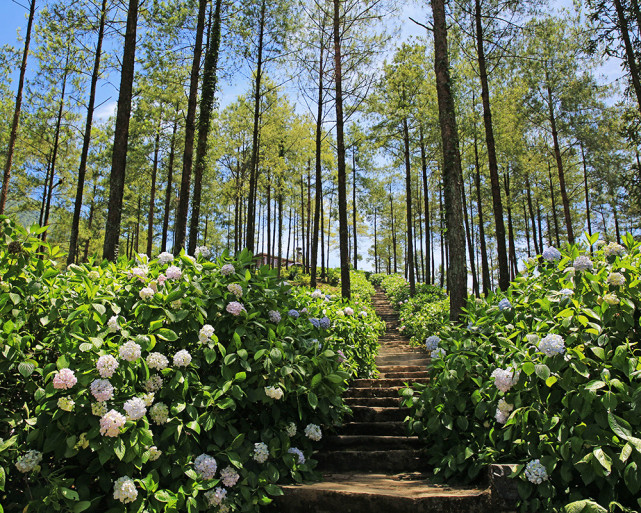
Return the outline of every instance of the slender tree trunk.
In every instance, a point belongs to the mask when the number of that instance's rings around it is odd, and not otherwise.
[[[492,121],[487,73],[484,48],[481,6],[481,0],[475,0],[475,13],[476,33],[477,53],[482,91],[483,116],[484,120],[492,195],[497,247],[499,274],[499,288],[504,292],[509,286],[509,274],[502,200]]]
[[[470,265],[472,276],[472,288],[475,295],[479,295],[479,286],[477,278],[475,261],[474,256],[474,250],[472,242],[470,226],[468,215],[467,204],[465,192],[465,188],[463,186],[462,191],[462,203],[464,214],[464,219],[466,236],[467,242],[468,252],[470,259]]]
[[[0,216],[4,213],[11,175],[11,171],[20,118],[24,83],[33,23],[36,7],[36,0],[31,0],[30,4],[29,15],[22,60],[19,77],[18,89],[16,97],[14,113],[7,152],[7,156],[4,169],[2,188],[0,192]]]
[[[324,195],[321,187],[320,217],[320,233],[321,263],[321,279],[325,281],[326,277],[325,254],[325,245],[324,238],[325,240],[324,218],[325,220],[324,211]]]
[[[300,202],[301,216],[300,229],[301,239],[300,246],[302,254],[302,259],[303,269],[307,268],[307,255],[305,251],[306,247],[305,246],[305,207],[304,184],[304,177],[301,173],[300,180]]]
[[[154,227],[154,217],[156,193],[156,186],[158,166],[160,145],[160,134],[162,119],[162,113],[160,118],[155,140],[154,157],[152,168],[150,198],[148,216],[147,239],[146,253],[151,259],[152,254],[154,233],[153,229]]]
[[[185,143],[183,153],[183,164],[179,199],[174,227],[175,241],[173,251],[176,256],[181,250],[186,249],[187,224],[189,205],[190,186],[193,163],[193,155],[196,125],[196,112],[198,104],[198,96],[199,78],[203,47],[203,40],[207,5],[209,0],[199,0],[199,7],[197,19],[196,37],[190,77],[190,86],[185,124]]]
[[[254,113],[252,139],[252,152],[250,164],[249,201],[247,217],[247,238],[246,245],[248,250],[254,252],[255,230],[255,192],[258,176],[258,159],[259,145],[258,141],[260,126],[260,109],[261,87],[263,71],[263,55],[266,3],[267,0],[262,0],[261,5],[259,25],[258,29],[259,37],[257,53],[257,61],[256,76],[254,86]]]
[[[480,166],[478,154],[478,147],[476,135],[476,129],[475,131],[474,141],[475,163],[475,173],[476,192],[477,208],[479,220],[479,234],[481,254],[481,270],[483,290],[484,297],[487,297],[491,289],[491,286],[487,245],[485,234],[481,192],[480,181]]]
[[[397,274],[397,252],[396,233],[394,223],[394,219],[393,197],[390,192],[390,205],[391,221],[392,241],[393,251],[394,273]]]
[[[217,81],[217,71],[221,33],[221,10],[222,0],[216,0],[214,12],[213,28],[209,38],[209,44],[206,52],[203,71],[202,92],[200,102],[200,112],[198,120],[198,135],[196,157],[194,172],[194,181],[189,238],[188,254],[194,255],[197,246],[202,188],[202,180],[206,165],[206,158],[208,150],[208,142]]]
[[[127,23],[123,53],[121,78],[113,148],[112,153],[112,167],[110,177],[110,189],[107,218],[103,248],[103,258],[114,262],[117,257],[121,226],[122,208],[125,178],[132,96],[134,74],[136,35],[139,0],[129,0]]]
[[[413,242],[412,223],[413,219],[412,210],[411,179],[410,151],[409,144],[409,132],[407,118],[403,118],[403,138],[404,144],[405,172],[406,197],[407,229],[407,242],[406,246],[407,258],[406,262],[408,267],[410,291],[410,296],[414,296],[416,292],[416,282],[414,270],[414,253]]]
[[[355,145],[352,151],[353,177],[353,185],[352,189],[353,195],[353,203],[352,207],[353,219],[353,267],[356,271],[358,267],[358,261],[357,254],[358,256],[357,243],[357,214],[356,191],[356,162],[355,155],[356,147]]]
[[[164,210],[162,233],[161,252],[165,252],[167,248],[167,242],[169,219],[171,209],[172,187],[173,172],[175,156],[175,143],[178,123],[176,118],[173,125],[168,164],[167,184],[166,188]]]
[[[445,271],[446,259],[445,254],[444,231],[444,210],[443,201],[442,186],[439,190],[439,211],[440,233],[440,255],[441,263],[440,282],[439,284],[442,289],[445,284]]]
[[[374,255],[375,273],[379,273],[378,260],[377,239],[377,211],[378,210],[374,209]]]
[[[279,175],[278,180],[278,277],[281,278],[282,260],[283,238],[283,203],[282,180],[281,175]]]
[[[341,0],[333,0],[333,32],[334,54],[335,97],[336,119],[337,170],[338,188],[339,228],[339,237],[342,296],[347,299],[351,299],[350,269],[349,267],[348,246],[346,183],[346,174],[343,107],[342,74],[341,39],[340,24],[341,20],[340,13]]]
[[[425,212],[425,227],[426,249],[426,264],[427,272],[425,281],[429,284],[433,281],[429,279],[430,272],[431,244],[430,208],[429,199],[429,191],[427,169],[427,161],[425,144],[422,125],[419,128],[419,139],[421,151],[421,157],[422,175],[424,196]]]
[[[315,189],[315,205],[312,242],[311,275],[311,286],[316,288],[317,280],[317,267],[319,236],[319,224],[321,220],[322,174],[322,136],[323,96],[324,56],[323,29],[326,21],[323,17],[323,23],[320,32],[319,44],[320,48],[318,83],[317,110],[316,121],[315,144],[315,174],[316,178]],[[324,268],[323,256],[321,256],[321,264]],[[321,241],[321,252],[324,253]]]
[[[311,160],[308,166],[307,183],[307,206],[306,229],[306,251],[307,259],[306,272],[310,274],[311,264],[311,242],[310,238],[311,232],[311,220],[312,216],[311,205]]]
[[[615,204],[613,199],[611,206],[613,213],[615,228],[616,240],[619,245],[621,242],[620,230],[619,225],[618,212]]]
[[[525,231],[527,247],[527,251],[528,257],[531,257],[530,237],[529,232],[529,223],[526,208],[525,199],[523,202],[523,216],[525,227]]]
[[[537,233],[535,216],[533,208],[531,191],[531,187],[529,179],[529,175],[526,173],[525,177],[526,181],[527,199],[529,212],[532,224],[532,233],[534,246],[534,250],[537,255],[540,255],[542,252],[537,241]]]
[[[43,187],[43,192],[41,201],[41,205],[39,219],[39,226],[44,226],[44,214],[48,195],[49,183],[49,176],[51,169],[51,153],[47,157],[47,165]]]
[[[580,145],[581,147],[583,170],[584,185],[586,210],[587,220],[588,233],[591,237],[592,233],[591,220],[590,207],[589,194],[587,174],[587,166],[585,157],[585,153],[582,141]],[[558,239],[558,227],[557,229],[557,241]],[[556,216],[555,218],[555,227],[556,225]],[[550,175],[550,182],[551,180],[551,173]]]
[[[89,99],[79,168],[78,173],[78,178],[70,238],[69,250],[67,258],[67,264],[75,263],[78,243],[80,217],[83,199],[84,186],[89,149],[90,145],[97,83],[100,72],[100,66],[106,16],[107,12],[107,0],[102,0],[97,43],[95,53],[93,72],[91,78]]]
[[[267,254],[269,258],[268,266],[272,269],[273,265],[271,260],[272,258],[271,233],[271,173],[268,169],[267,174],[267,180],[266,189],[267,199],[266,197],[267,207],[266,223],[267,225]]]
[[[551,170],[551,166],[548,161],[548,171],[550,187],[550,191],[552,204],[552,209],[555,234],[556,243],[557,247],[560,247],[560,242],[558,221],[556,209],[556,202],[553,185]],[[588,209],[588,228],[590,229],[590,215]],[[587,201],[587,195],[586,198]]]
[[[618,28],[624,43],[628,67],[630,71],[631,79],[637,100],[639,109],[641,112],[641,82],[639,72],[639,67],[636,60],[636,54],[632,44],[628,28],[628,21],[621,0],[613,0],[617,15],[618,21]]]
[[[420,248],[421,264],[420,268],[422,281],[426,283],[425,274],[425,260],[424,253],[423,224],[421,221],[421,216],[422,212],[420,212],[422,201],[420,184],[418,183],[416,184],[417,196],[417,209],[419,210],[418,215],[418,225],[419,237],[418,248]],[[416,231],[416,224],[415,226],[415,233]]]
[[[97,183],[94,179],[93,191],[91,199],[87,227],[90,234],[92,233],[93,222],[94,218],[95,210],[95,198],[97,191]],[[89,247],[91,239],[89,235],[85,241],[83,260],[85,263],[88,259]]]
[[[510,181],[509,172],[506,172],[504,176],[504,180],[506,196],[506,200],[508,219],[508,239],[509,257],[510,279],[514,280],[517,270],[516,253],[514,236],[512,218],[510,187]]]

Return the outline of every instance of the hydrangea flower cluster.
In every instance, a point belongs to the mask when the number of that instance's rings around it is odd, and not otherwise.
[[[27,473],[32,471],[39,465],[42,460],[42,453],[38,451],[34,450],[29,450],[22,456],[18,459],[15,465],[18,471],[22,473]]]
[[[104,355],[99,357],[96,366],[99,373],[101,377],[106,378],[110,378],[118,367],[120,365],[114,356],[110,355]]]
[[[126,417],[117,411],[112,409],[103,416],[100,420],[100,432],[102,436],[117,437],[120,433],[120,428],[124,426],[126,422]]]
[[[145,280],[147,276],[147,272],[146,268],[142,267],[135,267],[130,270],[128,274],[128,278],[136,277],[141,281],[145,281]]]
[[[75,403],[71,398],[70,396],[63,396],[65,397],[60,397],[57,402],[57,407],[64,411],[70,412],[73,410]]]
[[[551,357],[565,352],[565,346],[563,337],[557,334],[549,334],[540,341],[538,346],[539,350],[543,352],[546,356]]]
[[[142,399],[145,405],[148,407],[152,405],[155,398],[155,397],[154,393],[145,393],[147,394],[143,394]]]
[[[197,246],[195,250],[194,254],[197,258],[200,254],[204,258],[209,258],[211,255],[211,251],[205,246]]]
[[[151,446],[149,449],[149,461],[155,461],[159,459],[162,454],[162,451],[160,450],[155,446]]]
[[[433,359],[438,359],[444,357],[447,353],[445,349],[441,348],[437,348],[430,352],[430,357]]]
[[[322,433],[320,428],[318,425],[314,424],[308,424],[305,429],[304,432],[305,434],[310,440],[315,441],[320,441],[322,437]]]
[[[498,406],[495,415],[497,422],[501,424],[505,424],[510,414],[513,410],[513,405],[506,402],[505,399],[501,398],[498,403]]]
[[[273,399],[278,400],[282,398],[283,396],[283,392],[281,388],[277,387],[270,386],[268,387],[264,387],[265,394],[269,397]]]
[[[157,375],[153,375],[144,383],[144,387],[147,392],[153,393],[161,389],[163,384],[163,378]]]
[[[146,361],[147,364],[150,369],[154,369],[160,371],[168,367],[169,363],[167,357],[162,354],[158,352],[152,352],[147,356]]]
[[[151,298],[155,295],[155,291],[151,288],[149,287],[145,287],[141,289],[139,293],[139,297],[143,300],[147,300]]]
[[[161,425],[167,422],[169,417],[169,409],[167,405],[161,402],[155,404],[151,407],[149,411],[149,415],[153,422],[158,425]]]
[[[226,264],[224,265],[223,265],[220,271],[220,273],[224,276],[228,276],[234,273],[235,273],[235,269],[233,265],[231,264]]]
[[[437,348],[439,343],[440,343],[440,338],[437,336],[433,335],[429,337],[425,340],[426,348],[429,351],[433,351]]]
[[[288,313],[289,316],[294,319],[298,319],[300,315],[298,311],[294,309],[290,309]]]
[[[189,365],[192,359],[191,354],[186,350],[184,349],[179,351],[174,355],[173,360],[174,365],[178,367],[185,367]]]
[[[276,324],[278,324],[281,320],[281,314],[277,311],[273,310],[269,310],[268,314],[270,321]]]
[[[323,329],[329,329],[331,325],[330,319],[328,317],[324,317],[319,320],[319,327]]]
[[[288,453],[293,454],[297,457],[297,461],[299,465],[301,465],[305,464],[306,460],[304,455],[302,451],[299,449],[295,447],[291,447],[288,449]]]
[[[180,280],[182,277],[182,272],[180,268],[176,266],[170,266],[166,271],[165,276],[166,274],[167,279],[174,280]]]
[[[243,294],[243,290],[241,285],[234,283],[227,285],[227,290],[238,298],[241,298]]]
[[[564,270],[565,275],[566,274],[571,278],[575,276],[576,270],[574,267],[570,266]]]
[[[125,402],[123,407],[127,414],[128,420],[137,420],[141,418],[145,415],[147,411],[145,401],[139,397],[135,397],[130,399]]]
[[[320,289],[317,289],[313,291],[311,295],[312,299],[319,299],[323,297],[323,294]]]
[[[575,294],[573,290],[568,288],[564,288],[559,291],[559,294],[564,295],[562,296],[570,297]]]
[[[206,343],[210,341],[212,336],[213,336],[215,330],[214,329],[211,325],[207,324],[205,324],[199,331],[199,341],[202,343]]]
[[[525,470],[525,475],[527,479],[531,482],[535,484],[540,484],[544,481],[548,479],[548,475],[545,467],[541,464],[539,459],[535,459],[527,463]]]
[[[586,256],[582,255],[574,259],[573,266],[576,271],[591,271],[593,268],[593,264],[591,260]]]
[[[503,298],[498,304],[498,307],[500,311],[503,311],[508,310],[512,308],[512,304],[510,302],[507,298]]]
[[[53,385],[55,389],[70,389],[77,383],[77,379],[74,372],[68,368],[63,368],[54,376],[53,381]]]
[[[542,255],[545,260],[549,261],[553,261],[560,260],[561,256],[561,254],[557,248],[553,247],[548,247],[543,251]]]
[[[359,314],[361,318],[366,318],[368,314],[366,313],[368,312],[364,310],[359,313],[361,314]]]
[[[104,379],[96,379],[91,383],[90,388],[91,392],[95,399],[99,402],[103,402],[112,399],[113,395],[114,389],[112,385],[108,380]]]
[[[620,299],[613,293],[607,293],[603,296],[603,300],[608,304],[611,305],[615,305],[620,303]]]
[[[206,480],[213,479],[215,475],[217,468],[217,463],[215,459],[211,456],[203,453],[196,458],[194,462],[194,467],[196,471],[202,478]]]
[[[110,317],[110,318],[107,324],[108,326],[109,333],[113,333],[117,332],[120,328],[118,324],[118,316],[117,315]]]
[[[527,342],[533,345],[537,345],[540,339],[538,335],[534,334],[529,334],[525,337],[527,341]]]
[[[611,242],[603,249],[605,257],[616,256],[623,256],[625,253],[625,248],[621,245],[615,242]]]
[[[128,476],[123,476],[116,480],[114,484],[114,491],[113,495],[114,499],[118,500],[124,504],[130,503],[136,500],[138,493],[136,489],[134,481]]]
[[[344,310],[345,315],[346,315],[350,316],[354,314],[354,310],[350,307],[346,307]]]
[[[130,340],[128,341],[119,348],[119,357],[127,361],[132,362],[136,360],[141,357],[141,346],[138,344]]]
[[[238,481],[240,477],[233,467],[228,466],[221,470],[221,479],[223,483],[226,487],[233,487]]]
[[[95,402],[97,403],[92,403],[92,414],[96,416],[100,417],[104,416],[107,412],[107,406],[105,402]]]
[[[291,422],[286,426],[285,431],[287,435],[287,436],[291,438],[295,436],[297,431],[296,424],[293,422]]]
[[[339,363],[342,363],[346,361],[347,359],[345,355],[342,350],[337,350],[338,358]]]
[[[269,457],[269,452],[268,448],[266,444],[262,442],[254,443],[254,448],[253,459],[259,463],[264,463]]]
[[[608,275],[607,279],[607,283],[614,286],[623,286],[625,283],[625,278],[622,273],[617,272],[613,272]]]
[[[204,496],[210,506],[221,506],[221,505],[227,494],[227,490],[222,487],[216,487],[216,488],[205,493]]]
[[[160,253],[158,257],[158,262],[160,265],[164,265],[174,260],[174,256],[170,253],[165,251],[165,252]]]
[[[235,316],[241,315],[239,314],[246,309],[244,307],[241,303],[235,301],[229,303],[226,308],[226,311],[231,314]]]
[[[520,371],[515,372],[511,367],[507,369],[495,369],[491,375],[492,378],[494,378],[496,387],[501,391],[505,393],[511,389],[518,381],[520,375]]]

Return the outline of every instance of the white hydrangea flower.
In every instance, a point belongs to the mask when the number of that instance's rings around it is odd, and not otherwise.
[[[34,450],[29,450],[22,456],[18,459],[15,465],[18,471],[22,473],[27,473],[32,471],[39,465],[42,460],[42,453],[38,451]]]
[[[266,444],[262,442],[254,443],[254,448],[253,459],[259,463],[264,463],[269,457],[269,452],[268,448]]]
[[[89,272],[87,276],[88,276],[89,280],[94,281],[96,281],[100,279],[100,273],[98,272],[99,271],[93,270]]]
[[[539,344],[539,350],[549,357],[554,356],[558,354],[563,354],[565,351],[564,339],[560,335],[556,334],[549,334],[541,340]]]
[[[55,389],[71,389],[77,382],[74,371],[68,368],[64,368],[56,373],[53,379],[53,385]]]
[[[214,329],[211,325],[207,324],[206,324],[200,329],[199,334],[199,340],[201,343],[205,343],[209,341],[213,335],[215,330]]]
[[[174,280],[180,280],[182,277],[182,272],[180,268],[176,266],[171,266],[166,270],[165,274],[167,278],[167,279]]]
[[[586,256],[582,255],[574,259],[573,266],[576,271],[591,271],[593,268],[593,264],[591,260]]]
[[[607,304],[611,305],[615,305],[620,303],[620,300],[615,293],[606,293],[603,297],[603,299]]]
[[[277,311],[273,310],[269,310],[268,314],[270,321],[276,324],[278,324],[281,320],[281,314]]]
[[[96,366],[99,373],[101,377],[106,378],[111,378],[119,365],[118,361],[111,355],[102,355],[98,360]]]
[[[146,300],[151,298],[155,295],[155,291],[150,287],[145,287],[141,289],[139,293],[139,297],[144,300]]]
[[[120,428],[124,426],[126,422],[126,417],[117,411],[112,409],[103,416],[100,421],[100,432],[102,436],[117,437],[120,433]]]
[[[154,393],[145,393],[147,394],[143,394],[142,399],[145,404],[145,406],[150,407],[153,403],[155,397]]]
[[[621,286],[625,284],[625,278],[622,273],[617,272],[613,272],[608,275],[607,279],[607,283],[614,286]]]
[[[623,256],[625,253],[625,247],[620,245],[615,242],[611,242],[603,249],[605,257],[616,256]]]
[[[216,487],[215,489],[205,492],[204,496],[208,504],[215,507],[217,506],[220,507],[219,512],[222,513],[223,511],[223,507],[222,503],[226,497],[227,493],[226,489],[222,487]]]
[[[141,346],[130,340],[128,341],[119,348],[119,357],[127,361],[132,362],[141,357]]]
[[[501,369],[495,369],[490,377],[494,378],[496,387],[501,391],[505,393],[513,386],[518,382],[520,371],[514,372],[513,368],[509,368],[505,370]]]
[[[297,429],[295,422],[291,422],[286,426],[285,431],[288,437],[292,438],[296,435]]]
[[[71,398],[70,396],[59,397],[57,404],[58,408],[59,408],[64,411],[71,412],[74,408],[75,403]]]
[[[226,311],[231,314],[235,316],[241,315],[239,314],[246,309],[244,307],[241,303],[235,301],[229,303],[226,307]]]
[[[139,397],[135,397],[126,401],[123,407],[127,414],[128,420],[137,420],[141,418],[145,415],[147,411],[145,401]]]
[[[238,298],[241,298],[243,294],[243,290],[241,285],[234,283],[227,285],[227,290]]]
[[[305,429],[304,432],[307,437],[311,440],[316,441],[320,441],[322,437],[322,433],[320,428],[318,425],[312,424],[308,424]]]
[[[109,400],[113,398],[114,387],[108,380],[104,379],[96,379],[91,383],[90,388],[92,394],[98,402],[103,402]]]
[[[447,354],[446,350],[442,348],[436,348],[435,350],[431,351],[430,356],[433,359],[439,359],[443,357]]]
[[[161,402],[155,404],[150,408],[149,412],[149,416],[156,425],[161,425],[167,422],[169,417],[169,409],[167,405]]]
[[[160,265],[164,265],[174,260],[174,256],[170,253],[165,251],[165,252],[160,253],[158,257],[158,262]]]
[[[174,355],[173,362],[175,366],[180,367],[185,367],[189,365],[192,359],[191,355],[188,351],[183,349],[179,351]]]
[[[545,467],[541,464],[539,459],[536,459],[529,462],[526,466],[525,471],[525,475],[527,479],[531,482],[535,484],[540,484],[544,481],[548,479],[548,475]]]
[[[200,254],[204,258],[209,258],[211,255],[211,251],[205,246],[197,246],[194,253],[197,258]]]
[[[510,414],[513,409],[513,405],[506,402],[505,399],[501,398],[498,403],[498,405],[495,416],[497,422],[501,424],[505,424]]]
[[[566,288],[559,290],[559,294],[563,295],[567,297],[572,297],[570,296],[574,295],[574,291],[570,289]]]
[[[137,277],[140,281],[144,281],[146,279],[147,275],[147,269],[144,267],[135,267],[130,270],[128,274],[128,278]]]
[[[145,390],[150,393],[153,393],[161,389],[163,384],[163,378],[157,375],[149,377],[151,378],[145,382],[144,385]]]
[[[122,477],[118,478],[114,484],[114,491],[113,495],[114,499],[118,500],[124,504],[130,503],[135,501],[138,495],[135,485],[134,481],[126,475]]]
[[[155,461],[159,459],[162,454],[162,450],[160,450],[155,446],[151,446],[149,449],[149,461]]]
[[[147,356],[146,361],[147,365],[150,369],[154,369],[160,371],[168,367],[169,363],[167,357],[162,354],[158,352],[152,352]]]
[[[110,333],[114,333],[118,331],[120,327],[118,323],[118,317],[119,316],[115,315],[111,317],[110,318],[107,324],[108,325],[108,329]]]
[[[104,416],[107,412],[107,406],[105,402],[95,402],[97,403],[92,403],[92,414],[96,416],[100,417]]]
[[[278,400],[282,398],[284,393],[280,387],[275,387],[269,386],[271,387],[264,387],[265,394],[269,397],[273,399]]]
[[[233,487],[238,481],[240,477],[234,468],[230,466],[226,466],[221,472],[221,478],[224,485],[229,488]]]
[[[213,479],[215,475],[217,468],[217,464],[215,459],[211,456],[203,453],[196,458],[194,462],[194,467],[196,471],[202,478],[206,480]]]
[[[228,276],[234,273],[235,273],[235,269],[233,265],[231,264],[226,264],[224,265],[223,265],[220,271],[220,273],[224,276]]]
[[[538,335],[534,334],[527,334],[525,338],[528,343],[533,345],[537,345],[540,339]]]
[[[318,289],[317,289],[313,291],[311,295],[312,299],[318,299],[323,298],[323,293]]]
[[[354,314],[354,310],[350,307],[346,307],[344,310],[345,315],[346,315],[350,316]]]
[[[559,260],[561,257],[561,253],[556,248],[552,247],[548,247],[543,251],[542,255],[545,260],[552,261]]]

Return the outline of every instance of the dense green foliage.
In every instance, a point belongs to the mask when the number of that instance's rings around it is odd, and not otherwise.
[[[235,261],[226,256],[213,263],[202,249],[198,258],[164,254],[153,260],[141,255],[136,262],[73,265],[60,272],[55,263],[62,255],[36,238],[39,227],[28,232],[0,217],[0,314],[2,318],[0,370],[2,374],[0,412],[0,503],[7,510],[49,511],[204,511],[222,499],[221,511],[254,511],[281,492],[277,484],[284,480],[301,481],[313,474],[312,443],[318,436],[315,426],[326,430],[339,422],[347,409],[341,397],[351,376],[371,372],[380,322],[363,299],[354,303],[311,298],[309,293],[278,283],[274,269],[252,269],[251,255],[243,251]],[[125,486],[125,499],[115,500],[115,481],[126,476],[133,480]],[[215,458],[218,470],[208,467],[198,463],[201,453]],[[298,316],[287,313],[298,308]]]
[[[408,421],[411,431],[419,435],[429,447],[429,460],[438,476],[467,481],[477,479],[484,464],[495,462],[519,463],[516,473],[523,511],[549,511],[568,502],[591,499],[608,508],[615,508],[614,501],[631,510],[640,509],[641,475],[641,354],[638,347],[641,300],[641,245],[629,234],[625,239],[625,248],[613,243],[599,249],[571,246],[560,254],[548,249],[538,260],[530,260],[525,274],[517,278],[503,299],[496,295],[468,301],[468,326],[446,325],[432,334],[441,338],[428,340],[429,349],[437,348],[431,367],[433,379],[429,386],[416,385],[403,391],[405,404],[412,408]],[[539,460],[545,469],[529,473],[534,460]]]

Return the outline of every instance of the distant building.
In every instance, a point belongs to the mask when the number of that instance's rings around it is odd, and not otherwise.
[[[254,256],[254,260],[256,261],[258,266],[266,265],[270,265],[272,267],[278,267],[279,260],[277,256],[270,255],[266,253],[259,253]],[[302,265],[301,263],[290,259],[283,258],[279,259],[283,267],[288,268],[298,265]]]

